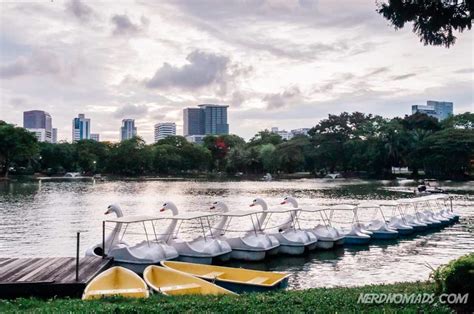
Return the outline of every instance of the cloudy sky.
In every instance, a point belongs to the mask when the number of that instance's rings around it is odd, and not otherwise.
[[[230,132],[248,138],[259,130],[276,126],[286,129],[312,126],[329,113],[359,111],[392,117],[409,113],[412,104],[422,104],[428,99],[454,101],[456,113],[474,110],[473,91],[473,31],[458,35],[458,42],[451,48],[423,46],[411,31],[411,27],[396,31],[377,13],[374,0],[354,0],[345,2],[326,0],[195,0],[147,1],[143,0],[95,1],[2,1],[0,7],[0,119],[22,126],[22,111],[41,108],[51,114],[60,139],[71,140],[71,119],[81,112],[92,119],[92,132],[100,134],[102,140],[118,141],[121,118],[135,118],[140,135],[150,142],[153,138],[153,124],[171,120],[178,124],[178,134],[182,134],[182,108],[203,103],[229,104]]]

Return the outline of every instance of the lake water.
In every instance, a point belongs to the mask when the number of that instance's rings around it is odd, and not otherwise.
[[[216,200],[224,200],[231,209],[246,209],[255,197],[263,197],[271,207],[278,206],[284,196],[291,195],[298,199],[301,208],[336,203],[356,203],[362,200],[396,199],[410,196],[401,192],[414,187],[401,187],[396,181],[380,181],[305,179],[296,180],[264,182],[248,181],[203,181],[181,180],[144,181],[72,182],[0,182],[0,257],[28,257],[75,256],[76,231],[81,231],[81,251],[85,252],[86,248],[101,241],[101,222],[108,204],[120,203],[125,215],[156,215],[164,201],[173,201],[181,212],[209,210],[209,205]],[[295,289],[325,286],[348,286],[406,281],[427,280],[431,267],[436,267],[457,257],[474,251],[474,182],[458,183],[445,182],[441,184],[450,192],[463,195],[454,201],[455,211],[461,214],[461,222],[441,230],[395,241],[378,243],[362,248],[341,248],[330,251],[316,251],[300,257],[277,256],[262,263],[241,263],[232,261],[230,265],[266,270],[283,271],[291,274],[290,287]],[[195,221],[181,227],[180,237],[191,238],[201,233],[200,226]],[[142,229],[129,229],[127,241],[141,240],[144,236]],[[232,228],[241,230],[251,226],[248,221],[236,221]],[[272,223],[278,224],[278,220],[286,217],[272,217]],[[307,220],[302,220],[301,224],[309,224]]]

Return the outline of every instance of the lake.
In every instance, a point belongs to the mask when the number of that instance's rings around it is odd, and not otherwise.
[[[0,257],[28,257],[75,256],[76,232],[81,230],[81,252],[85,252],[88,247],[101,241],[101,222],[108,205],[115,203],[120,204],[125,215],[157,215],[164,201],[173,201],[181,212],[192,211],[209,211],[210,204],[217,200],[224,200],[231,209],[246,209],[254,198],[263,197],[271,207],[278,206],[284,196],[291,195],[298,199],[300,207],[308,207],[338,203],[356,203],[363,200],[385,200],[412,196],[401,191],[413,189],[414,185],[401,187],[398,181],[372,181],[336,179],[302,179],[266,182],[260,181],[208,181],[186,180],[123,181],[87,182],[0,182]],[[329,251],[316,251],[300,257],[278,256],[264,262],[252,263],[230,262],[229,265],[265,270],[284,271],[291,274],[290,288],[295,289],[326,286],[349,286],[407,281],[426,280],[431,272],[430,267],[436,267],[464,254],[474,251],[473,225],[474,221],[474,182],[455,183],[442,181],[442,186],[452,193],[463,195],[454,201],[454,210],[461,215],[461,222],[438,231],[389,242],[379,242],[366,247],[351,248],[347,247]],[[180,237],[191,238],[202,233],[195,221],[181,227]],[[141,240],[144,236],[142,230],[130,228],[127,241]],[[245,221],[238,221],[232,227],[240,230],[249,227]],[[285,217],[273,217],[271,223],[278,224],[278,220]],[[311,222],[302,220],[303,225]]]

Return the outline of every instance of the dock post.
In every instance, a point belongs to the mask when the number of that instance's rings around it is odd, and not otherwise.
[[[77,232],[77,237],[76,254],[76,281],[79,281],[79,265],[80,261],[79,260],[80,242],[80,232]]]
[[[106,255],[105,250],[105,221],[103,221],[102,224],[102,258],[105,258]]]

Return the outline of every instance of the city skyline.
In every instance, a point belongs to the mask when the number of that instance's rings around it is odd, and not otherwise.
[[[39,108],[51,114],[58,129],[58,140],[70,140],[71,117],[83,112],[94,121],[94,132],[101,134],[101,140],[117,140],[117,126],[123,118],[133,118],[144,140],[153,142],[154,124],[160,121],[176,122],[178,134],[182,134],[182,110],[194,104],[205,103],[229,104],[229,124],[233,126],[231,132],[248,139],[259,129],[269,129],[275,125],[288,130],[304,125],[310,127],[331,113],[359,111],[388,117],[403,116],[412,104],[425,104],[426,99],[450,100],[456,104],[456,112],[473,111],[472,74],[473,33],[467,32],[458,35],[457,44],[449,48],[423,45],[408,27],[395,31],[377,12],[374,1],[351,1],[343,11],[337,9],[338,4],[329,1],[221,2],[207,0],[198,2],[161,1],[157,3],[123,2],[110,4],[80,1],[21,3],[3,3],[0,15],[2,19],[0,65],[0,116],[7,121],[21,126],[21,112]],[[28,24],[22,23],[22,17],[28,13]]]

